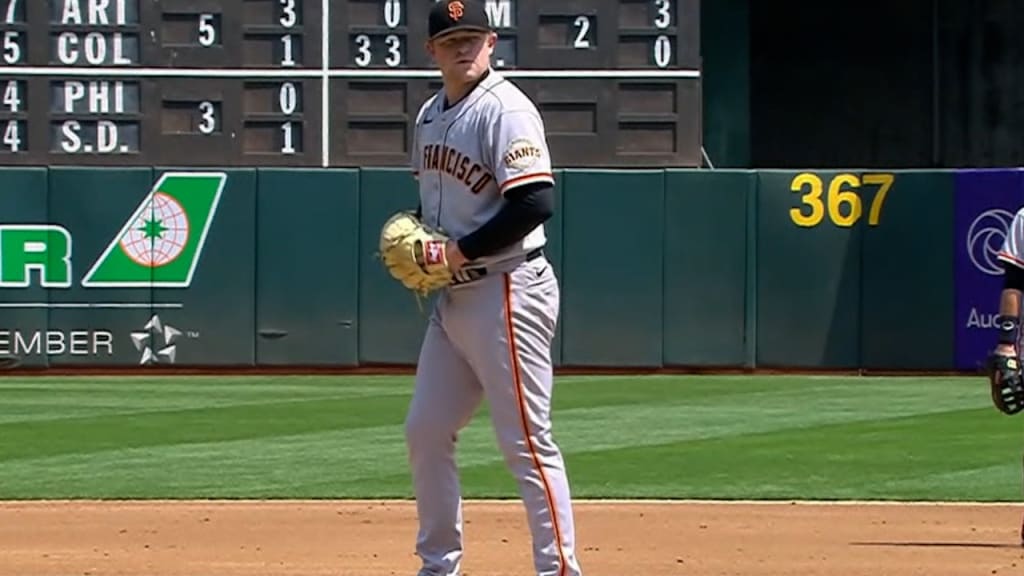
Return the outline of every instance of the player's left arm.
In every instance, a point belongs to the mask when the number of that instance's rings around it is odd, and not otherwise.
[[[1024,290],[1024,269],[1014,263],[1004,260],[1004,284],[1000,298],[999,315],[996,320],[996,327],[998,334],[998,344],[987,360],[987,373],[991,396],[996,407],[1002,412],[1008,414],[1015,414],[1024,410],[1024,386],[1020,361],[1017,348],[1019,336],[1019,326],[1021,295]]]
[[[521,109],[501,112],[493,126],[487,147],[490,151],[487,160],[490,164],[500,191],[504,196],[509,191],[517,187],[534,183],[554,184],[550,154],[548,149],[543,121],[535,109]]]
[[[1016,214],[1009,229],[1002,248],[996,255],[1004,267],[1004,284],[1000,294],[999,312],[995,325],[998,335],[996,348],[988,358],[987,372],[992,400],[999,410],[1007,414],[1016,414],[1024,409],[1024,386],[1018,348],[1020,325],[1021,299],[1024,292],[1024,230],[1024,209]]]
[[[1008,356],[1017,354],[1017,345],[1020,319],[1022,291],[1024,293],[1024,209],[1017,212],[1012,220],[1001,248],[997,253],[997,259],[1004,267],[1004,283],[1000,296],[999,312],[996,324],[999,331],[999,339],[995,353]]]
[[[491,126],[483,148],[488,151],[485,160],[490,166],[505,202],[500,211],[480,228],[457,241],[460,252],[466,259],[471,260],[493,253],[520,240],[551,217],[554,211],[554,180],[543,124],[538,114],[531,110],[502,111]]]
[[[1014,357],[1017,353],[1016,347],[1018,339],[1021,297],[1024,290],[1024,268],[1012,263],[1004,262],[1004,284],[1000,296],[999,311],[996,324],[999,335],[996,353]]]
[[[550,183],[534,182],[515,187],[505,193],[505,203],[496,215],[468,235],[458,239],[457,244],[462,255],[468,260],[473,260],[493,253],[522,239],[534,229],[545,222],[554,214],[554,190]]]

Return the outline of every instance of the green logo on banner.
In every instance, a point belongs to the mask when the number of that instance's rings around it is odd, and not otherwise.
[[[215,215],[226,178],[225,173],[167,173],[161,177],[85,276],[81,285],[88,287],[188,287],[201,255],[209,229]]]

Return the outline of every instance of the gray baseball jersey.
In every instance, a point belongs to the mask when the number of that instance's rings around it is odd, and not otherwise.
[[[425,222],[441,228],[455,238],[467,235],[493,217],[501,208],[503,194],[515,186],[536,182],[554,182],[543,122],[533,102],[513,84],[493,69],[474,91],[446,111],[442,92],[433,96],[422,106],[417,116],[415,138],[411,161],[413,173],[418,178],[422,211]],[[538,226],[519,243],[495,255],[479,259],[471,264],[487,263],[523,255],[544,245],[546,240],[543,226]]]
[[[541,224],[512,246],[466,265],[486,268],[486,275],[444,290],[435,302],[418,360],[415,387],[405,426],[420,525],[416,551],[424,561],[420,576],[455,576],[460,573],[462,554],[461,490],[454,457],[456,438],[485,397],[489,404],[492,424],[506,464],[515,477],[526,511],[532,538],[535,569],[539,576],[578,576],[582,574],[575,552],[575,532],[568,478],[560,449],[552,438],[550,416],[553,379],[550,350],[559,313],[559,283],[548,260],[536,250],[545,245],[545,230]],[[457,238],[468,234],[492,218],[502,208],[503,194],[517,185],[535,182],[554,182],[542,118],[530,99],[493,69],[472,92],[447,110],[443,106],[443,93],[430,98],[417,114],[412,165],[418,180],[423,220]]]

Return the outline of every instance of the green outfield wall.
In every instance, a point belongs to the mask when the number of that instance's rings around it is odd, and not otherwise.
[[[115,366],[248,367],[316,366],[341,367],[414,363],[430,301],[420,303],[389,277],[375,257],[379,226],[392,211],[416,206],[415,184],[406,171],[389,169],[232,169],[208,174],[177,168],[61,168],[0,169],[0,354],[31,367]],[[557,214],[548,225],[548,253],[562,281],[562,312],[554,355],[558,366],[647,368],[682,367],[951,370],[955,357],[954,200],[957,189],[954,171],[563,170],[557,173]],[[137,281],[142,268],[152,281]]]

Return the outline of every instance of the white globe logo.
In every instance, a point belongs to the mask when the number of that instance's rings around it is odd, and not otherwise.
[[[165,265],[173,261],[180,255],[187,243],[189,234],[189,222],[183,207],[172,197],[162,192],[156,192],[144,208],[139,218],[135,220],[120,241],[121,248],[130,259],[141,265],[149,267],[157,267]]]
[[[1001,275],[1003,270],[996,257],[1004,242],[1014,215],[1006,210],[995,208],[982,213],[972,222],[966,237],[968,254],[972,262],[979,271],[991,275]]]

